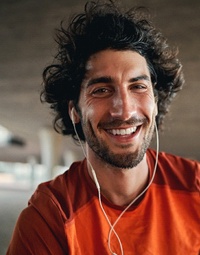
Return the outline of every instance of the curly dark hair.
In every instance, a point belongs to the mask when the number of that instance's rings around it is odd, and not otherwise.
[[[121,50],[133,50],[145,57],[149,68],[158,106],[158,113],[156,121],[158,128],[162,127],[164,117],[168,111],[170,103],[176,94],[182,87],[184,81],[181,64],[177,58],[178,49],[170,48],[166,40],[161,33],[153,26],[148,13],[145,8],[133,8],[127,11],[120,9],[118,5],[111,0],[106,1],[108,2],[93,1],[86,3],[84,12],[77,15],[72,19],[69,25],[65,28],[63,21],[60,28],[56,30],[56,41],[58,45],[58,52],[52,65],[46,67],[43,73],[43,89],[41,93],[41,100],[50,104],[52,108],[55,112],[54,127],[57,131],[67,135],[71,134],[75,140],[76,138],[73,127],[68,111],[68,107],[69,101],[73,101],[76,108],[78,111],[78,103],[80,88],[85,72],[85,66],[87,61],[91,55],[105,49]],[[81,125],[81,123],[77,123],[77,130],[81,140],[85,140]]]

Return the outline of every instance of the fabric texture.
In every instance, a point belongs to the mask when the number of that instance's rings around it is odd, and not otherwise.
[[[68,254],[73,255],[111,255],[108,246],[108,236],[110,227],[99,205],[97,189],[94,183],[90,177],[87,170],[87,163],[84,159],[82,162],[76,162],[63,174],[48,182],[39,185],[29,202],[28,207],[24,209],[18,219],[8,251],[6,255],[50,255],[64,255]],[[123,247],[124,255],[196,255],[200,254],[200,163],[164,153],[160,153],[156,174],[152,184],[139,203],[129,208],[116,225],[115,230],[119,237]],[[102,196],[102,203],[108,217],[113,224],[124,208],[112,204]],[[112,232],[110,246],[117,255],[121,255],[119,243],[114,233]],[[151,176],[155,163],[155,151],[147,150],[147,156],[150,173]]]

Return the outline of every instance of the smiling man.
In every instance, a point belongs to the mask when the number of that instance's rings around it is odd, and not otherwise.
[[[136,167],[144,157],[151,140],[155,124],[155,116],[157,112],[157,106],[154,95],[151,77],[146,60],[139,54],[133,51],[127,50],[123,51],[109,50],[104,50],[93,55],[88,61],[86,67],[86,73],[82,83],[79,101],[78,105],[84,134],[87,138],[88,157],[95,157],[93,164],[100,158],[97,167],[106,162],[112,166],[123,169]]]
[[[57,32],[58,53],[53,63],[44,70],[44,86],[41,97],[56,111],[55,129],[66,135],[72,135],[81,145],[85,158],[82,162],[74,162],[68,171],[51,181],[39,185],[29,202],[28,206],[21,214],[16,225],[7,255],[43,254],[74,255],[91,254],[104,255],[151,255],[200,255],[200,166],[198,162],[162,152],[156,151],[149,148],[154,132],[159,142],[157,129],[162,127],[164,117],[174,96],[182,87],[184,81],[180,62],[177,58],[177,52],[170,48],[162,34],[156,30],[141,9],[122,10],[111,1],[105,3],[97,2],[90,2],[86,4],[84,12],[75,16],[68,27],[62,26]]]

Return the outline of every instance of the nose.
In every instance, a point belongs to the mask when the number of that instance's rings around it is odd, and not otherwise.
[[[136,112],[137,106],[136,99],[135,101],[132,94],[131,96],[131,92],[124,89],[115,92],[112,98],[110,110],[110,114],[112,118],[120,119],[125,121],[129,119],[134,116]]]

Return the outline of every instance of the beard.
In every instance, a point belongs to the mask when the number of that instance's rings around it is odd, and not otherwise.
[[[126,148],[127,150],[133,145],[119,145],[118,147],[122,149],[124,149],[124,153],[113,153],[107,144],[102,138],[98,138],[95,133],[93,128],[92,127],[91,122],[86,123],[82,121],[82,125],[86,140],[89,146],[98,157],[106,163],[114,167],[125,169],[129,169],[137,166],[142,160],[151,142],[154,130],[154,121],[148,128],[148,123],[146,119],[142,120],[143,124],[146,128],[146,133],[143,139],[142,143],[134,152],[126,152]],[[139,121],[134,119],[134,120],[126,122],[127,123],[131,123]],[[117,125],[118,120],[117,122],[116,120],[114,125],[118,126]],[[107,124],[111,126],[113,124]]]

